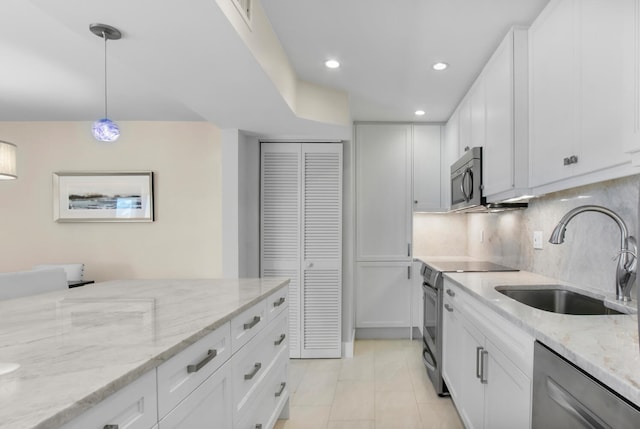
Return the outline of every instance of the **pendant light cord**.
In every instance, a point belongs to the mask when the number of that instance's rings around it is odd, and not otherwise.
[[[104,40],[104,104],[105,118],[108,118],[107,109],[107,39],[108,39],[105,31],[103,31],[102,36]]]

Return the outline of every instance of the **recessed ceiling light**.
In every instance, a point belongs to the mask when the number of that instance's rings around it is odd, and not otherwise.
[[[415,113],[415,115],[420,116],[424,115],[425,113],[425,111],[421,110],[416,110]]]
[[[448,66],[448,64],[443,62],[436,62],[438,63],[434,63],[432,67],[434,70],[439,71],[445,70]]]
[[[331,59],[326,61],[325,62],[325,67],[333,69],[338,68],[340,67],[340,63],[336,60],[335,59]]]

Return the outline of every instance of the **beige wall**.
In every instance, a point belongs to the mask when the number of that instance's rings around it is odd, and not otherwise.
[[[122,278],[192,278],[219,277],[221,273],[221,163],[219,130],[207,122],[120,122],[121,137],[116,143],[99,143],[92,139],[89,122],[0,122],[0,138],[18,145],[18,180],[0,182],[0,272],[28,269],[35,264],[82,262],[86,264],[85,277],[99,281]],[[52,198],[52,173],[60,171],[150,171],[154,172],[156,222],[150,223],[57,223],[53,221]]]

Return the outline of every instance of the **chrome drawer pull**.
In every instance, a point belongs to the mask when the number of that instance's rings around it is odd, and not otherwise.
[[[255,316],[252,320],[252,321],[243,325],[244,329],[247,330],[252,328],[261,321],[261,317],[259,316]]]
[[[262,429],[262,424],[256,424],[255,427],[255,429]]]
[[[273,305],[275,307],[277,307],[281,305],[285,302],[285,298],[281,296],[279,300],[274,302]]]
[[[481,358],[480,358],[483,348],[484,347],[477,347],[476,350],[476,378],[482,379],[480,378],[482,377],[481,370]]]
[[[259,362],[254,365],[254,368],[252,372],[248,374],[245,374],[244,377],[245,380],[250,380],[258,373],[261,368],[261,362],[260,364]]]
[[[108,424],[104,426],[103,429],[119,429],[119,425],[115,424],[116,425],[112,424]]]
[[[285,334],[281,334],[278,340],[274,341],[274,345],[277,346],[278,346],[283,342],[286,337],[286,335]]]
[[[194,365],[192,364],[187,366],[187,372],[190,373],[197,372],[208,363],[217,356],[217,350],[215,349],[212,349],[208,350],[207,355],[202,361]],[[108,429],[112,429],[110,428],[105,428]],[[116,428],[111,428],[114,429],[118,429]]]
[[[280,385],[280,390],[274,394],[276,398],[277,397],[280,397],[285,389],[286,385],[286,382],[282,382]]]
[[[454,293],[451,289],[447,289],[446,293],[450,296],[453,297],[455,296],[455,291]]]
[[[480,380],[482,384],[487,384],[488,382],[485,371],[486,367],[485,357],[487,357],[489,353],[485,350],[484,349],[481,353],[481,373]]]
[[[447,311],[452,312],[454,311],[453,306],[452,308],[449,304],[445,304],[444,306]]]

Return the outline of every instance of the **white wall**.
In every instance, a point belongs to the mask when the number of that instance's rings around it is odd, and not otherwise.
[[[86,264],[85,278],[104,280],[122,278],[192,278],[219,277],[221,273],[221,158],[219,130],[211,124],[203,122],[120,122],[122,136],[116,143],[99,143],[92,139],[89,122],[0,122],[0,138],[18,145],[18,180],[0,182],[0,272],[28,269],[35,264],[82,262]],[[52,173],[60,171],[132,171],[154,171],[156,221],[152,223],[57,223],[53,221],[52,198]]]

